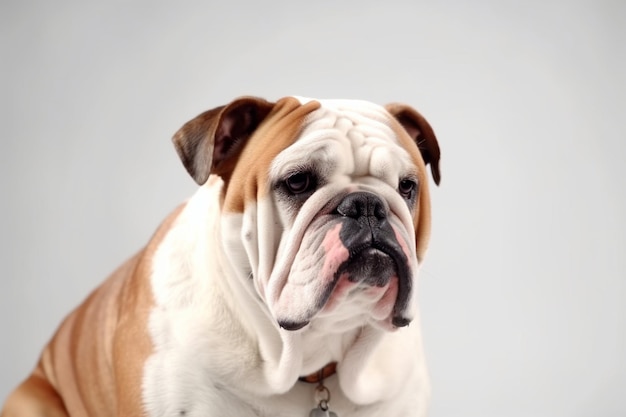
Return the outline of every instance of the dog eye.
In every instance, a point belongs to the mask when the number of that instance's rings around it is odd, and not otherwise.
[[[417,185],[415,181],[411,179],[405,179],[407,178],[403,179],[399,182],[398,190],[401,195],[406,199],[412,199],[414,196]]]
[[[287,188],[290,193],[295,195],[304,193],[312,190],[315,186],[315,179],[313,175],[309,172],[298,172],[290,176],[285,180],[285,184]]]

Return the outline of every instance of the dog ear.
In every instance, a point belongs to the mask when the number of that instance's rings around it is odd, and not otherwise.
[[[440,150],[436,137],[430,125],[422,115],[410,106],[399,103],[392,103],[385,106],[388,112],[395,117],[408,133],[411,138],[415,141],[420,151],[425,164],[430,164],[432,176],[435,184],[439,185],[441,177],[439,168]]]
[[[251,135],[272,109],[274,104],[260,98],[252,97],[242,97],[226,105],[209,110],[199,115],[185,124],[176,133],[172,139],[178,154],[185,168],[196,182],[201,185],[206,182],[210,174],[227,175],[233,167],[238,155]]]

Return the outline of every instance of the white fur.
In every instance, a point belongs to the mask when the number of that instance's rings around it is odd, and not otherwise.
[[[415,318],[409,327],[391,333],[372,324],[365,313],[350,316],[357,304],[342,306],[350,320],[345,327],[338,327],[335,315],[317,317],[300,331],[285,331],[276,324],[276,295],[288,279],[289,261],[295,258],[304,232],[319,208],[339,191],[354,188],[376,191],[391,206],[392,220],[414,253],[415,246],[411,213],[395,191],[399,177],[413,173],[416,168],[395,139],[385,110],[367,102],[327,102],[309,118],[300,138],[275,159],[269,175],[277,178],[307,157],[332,178],[328,186],[316,192],[295,217],[286,212],[272,196],[247,206],[243,214],[220,213],[219,202],[222,181],[214,176],[191,198],[155,254],[151,279],[156,305],[151,314],[149,327],[155,351],[146,363],[143,384],[144,401],[150,416],[230,416],[305,417],[314,406],[314,385],[296,381],[299,376],[310,374],[332,361],[338,361],[338,373],[324,381],[331,393],[331,409],[340,417],[425,416],[430,390],[423,356],[415,290],[412,295],[411,315]],[[414,275],[417,280],[418,260],[412,259]],[[314,149],[320,143],[325,149]]]

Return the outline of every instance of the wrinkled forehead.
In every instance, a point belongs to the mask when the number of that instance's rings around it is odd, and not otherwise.
[[[373,176],[387,179],[392,182],[397,181],[397,175],[417,175],[417,167],[409,153],[401,144],[389,113],[381,106],[370,102],[357,100],[325,100],[296,97],[303,104],[313,100],[321,104],[319,108],[307,115],[303,122],[299,137],[291,146],[283,150],[276,158],[271,169],[273,176],[281,176],[290,171],[313,167],[351,176]]]

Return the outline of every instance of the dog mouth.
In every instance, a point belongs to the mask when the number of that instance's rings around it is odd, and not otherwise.
[[[397,275],[397,267],[395,262],[391,256],[382,250],[371,246],[355,251],[355,255],[349,257],[347,261],[342,264],[335,274],[337,279],[345,274],[350,282],[359,283],[367,286],[382,287],[388,285],[392,277]]]
[[[407,326],[412,319],[409,307],[412,294],[413,268],[407,242],[399,226],[395,225],[383,201],[370,193],[361,193],[351,200],[347,197],[322,227],[326,230],[320,243],[318,239],[313,250],[308,243],[302,253],[320,254],[297,262],[298,266],[310,265],[302,270],[292,270],[293,277],[305,276],[309,268],[319,271],[319,275],[309,275],[309,280],[300,284],[296,282],[287,285],[285,300],[291,300],[283,304],[293,307],[293,314],[280,314],[279,325],[286,330],[298,330],[308,325],[318,313],[327,320],[340,319],[353,314],[365,314],[385,328],[390,329]],[[301,306],[308,304],[308,308],[297,308]],[[311,292],[305,288],[317,288]],[[320,236],[316,231],[310,234]],[[310,268],[316,264],[321,266]],[[342,204],[347,200],[349,204]]]
[[[409,300],[411,287],[411,275],[406,256],[396,241],[376,241],[351,250],[348,259],[340,265],[334,275],[332,283],[328,287],[319,301],[318,308],[322,309],[333,303],[333,297],[337,294],[337,289],[348,285],[355,291],[373,289],[375,293],[377,289],[389,289],[395,286],[396,294],[391,314],[391,324],[395,327],[405,327],[412,321],[404,315]]]

